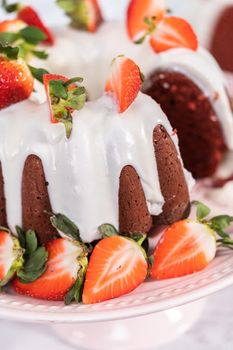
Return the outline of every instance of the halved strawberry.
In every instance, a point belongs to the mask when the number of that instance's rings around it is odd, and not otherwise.
[[[47,96],[49,102],[50,110],[51,121],[52,123],[56,123],[60,122],[56,119],[53,108],[52,107],[52,97],[50,94],[50,89],[49,87],[50,81],[58,81],[67,82],[68,80],[69,79],[64,76],[53,74],[45,74],[43,77],[43,81],[45,88]]]
[[[26,25],[27,24],[23,21],[19,19],[15,19],[11,20],[7,20],[0,22],[0,32],[17,32],[24,28]]]
[[[166,17],[157,23],[156,28],[150,39],[150,43],[153,49],[157,53],[162,52],[170,49],[183,47],[184,48],[188,48],[195,51],[198,47],[198,39],[191,26],[187,21],[181,18],[175,17]]]
[[[10,233],[5,231],[0,231],[0,288],[7,284],[17,271],[22,267],[23,263],[23,249],[21,249],[19,243],[18,239],[10,235]]]
[[[214,231],[210,229],[207,225],[196,221],[184,220],[171,225],[168,229],[166,229],[155,250],[153,255],[154,259],[153,266],[151,269],[151,277],[155,279],[165,279],[183,276],[202,270],[213,260],[216,254],[216,240]]]
[[[124,56],[119,56],[113,60],[110,75],[107,81],[105,86],[105,90],[108,95],[112,95],[115,99],[118,105],[119,114],[120,113],[124,112],[133,102],[137,96],[139,92],[142,85],[143,78],[139,68],[132,60]]]
[[[72,129],[72,112],[75,110],[80,110],[84,106],[86,99],[86,89],[82,86],[78,86],[76,83],[84,81],[83,79],[78,77],[70,79],[60,75],[48,74],[43,75],[43,81],[45,86],[50,108],[51,119],[52,123],[56,123],[60,122],[64,123],[66,130],[67,137],[70,137]]]
[[[86,271],[87,263],[86,253],[80,243],[62,238],[58,238],[47,243],[45,247],[48,252],[48,257],[47,268],[44,274],[34,282],[28,283],[22,283],[18,277],[13,283],[13,288],[17,293],[41,299],[58,301],[59,300],[63,300],[68,292],[74,285],[78,279],[79,283],[78,287],[80,288]]]
[[[20,5],[18,13],[18,18],[23,21],[30,26],[34,26],[41,30],[44,34],[45,34],[46,38],[44,41],[44,43],[51,45],[53,45],[55,41],[52,33],[44,24],[37,12],[30,6],[25,6],[21,7]]]
[[[12,104],[22,101],[28,98],[32,94],[34,84],[34,80],[30,70],[26,63],[21,59],[12,59],[2,54],[0,57],[0,109],[6,108]],[[10,57],[11,56],[10,52],[16,52],[15,48],[10,48],[0,47],[1,52],[6,51]]]
[[[90,304],[100,302],[121,296],[132,291],[140,285],[145,279],[147,275],[148,267],[144,251],[136,242],[131,239],[119,236],[113,236],[102,240],[95,246],[95,247],[91,256],[84,285],[83,298],[83,302],[86,304]]]
[[[72,20],[71,25],[76,28],[83,30],[86,30],[90,32],[95,32],[103,21],[103,18],[100,7],[97,0],[83,0],[79,1],[75,0],[70,0],[68,3],[63,0],[57,0],[57,4],[61,7]]]
[[[131,40],[135,42],[144,37],[148,30],[148,21],[155,19],[158,21],[164,17],[166,13],[166,8],[164,0],[131,0],[128,8],[127,15],[127,26],[128,34]]]

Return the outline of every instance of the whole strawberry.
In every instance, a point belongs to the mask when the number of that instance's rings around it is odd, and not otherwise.
[[[34,80],[30,70],[25,61],[17,57],[17,48],[4,47],[0,46],[0,109],[6,108],[12,104],[22,101],[28,98],[32,94],[34,84]]]

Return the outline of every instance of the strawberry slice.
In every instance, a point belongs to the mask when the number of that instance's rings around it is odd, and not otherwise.
[[[160,20],[165,16],[167,9],[166,11],[165,0],[131,0],[128,8],[127,15],[127,26],[128,34],[131,40],[135,42],[144,37],[148,31],[148,21],[153,21],[153,19]]]
[[[44,41],[44,43],[49,45],[53,45],[55,41],[52,32],[46,27],[36,11],[30,6],[26,6],[22,7],[19,7],[18,16],[19,19],[23,21],[30,26],[34,26],[41,30],[44,34],[45,34],[46,38]]]
[[[86,89],[82,86],[78,86],[76,83],[84,81],[83,79],[78,77],[70,79],[60,75],[48,74],[43,75],[43,81],[45,86],[46,92],[48,99],[50,108],[51,122],[54,123],[62,122],[65,125],[67,137],[69,138],[71,134],[72,128],[72,112],[75,110],[80,110],[84,106],[86,99]]]
[[[35,281],[30,283],[22,283],[18,277],[13,283],[13,288],[17,293],[40,299],[59,301],[63,300],[68,292],[74,285],[78,278],[79,284],[79,290],[80,288],[85,274],[87,263],[86,253],[85,253],[83,248],[78,242],[62,238],[58,238],[47,243],[45,247],[48,253],[47,269],[43,275]]]
[[[103,18],[100,7],[97,0],[81,0],[83,1],[71,0],[66,2],[63,0],[57,0],[57,3],[65,12],[71,19],[71,25],[75,28],[92,32],[96,32],[96,31],[103,21]]]
[[[131,239],[119,236],[113,236],[101,240],[95,247],[91,256],[84,285],[83,298],[83,302],[86,304],[90,304],[100,302],[121,296],[132,291],[140,285],[145,279],[147,275],[148,267],[144,251],[136,242]]]
[[[118,105],[118,109],[119,113],[123,113],[133,102],[136,98],[140,90],[142,85],[143,77],[138,66],[130,59],[124,56],[119,56],[113,60],[111,71],[110,75],[107,81],[105,86],[105,90],[108,95],[112,95],[115,99]]]
[[[183,220],[172,225],[167,229],[165,231],[154,252],[154,262],[151,271],[151,277],[158,280],[184,276],[204,269],[214,258],[216,254],[216,240],[214,231],[212,230],[206,225],[196,221],[187,220]]]
[[[24,28],[25,28],[26,24],[25,22],[19,19],[15,19],[11,20],[7,20],[0,22],[0,32],[17,32]]]
[[[158,22],[155,30],[150,39],[151,46],[156,53],[159,53],[170,49],[177,48],[188,48],[194,51],[198,49],[198,39],[191,26],[187,21],[181,18],[175,17],[167,17]]]
[[[0,56],[0,109],[6,108],[12,104],[22,101],[28,98],[32,94],[34,84],[34,80],[30,70],[26,63],[21,59],[17,59],[18,52],[18,48],[4,47],[0,45],[0,52],[2,53]]]
[[[20,247],[18,239],[15,238],[11,236],[8,232],[4,231],[0,231],[0,288],[7,284],[17,271],[22,267],[23,263],[23,251]]]

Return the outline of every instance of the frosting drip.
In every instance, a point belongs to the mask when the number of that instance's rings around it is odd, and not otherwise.
[[[94,99],[102,95],[110,64],[113,58],[120,54],[123,54],[132,59],[138,64],[144,74],[147,76],[156,69],[167,67],[169,69],[178,70],[189,76],[211,100],[223,131],[225,142],[229,149],[233,149],[233,122],[232,113],[226,93],[226,82],[221,70],[214,59],[208,52],[201,48],[196,52],[186,49],[177,49],[169,50],[161,54],[155,54],[147,41],[141,45],[136,45],[131,42],[127,36],[126,30],[122,22],[104,22],[95,35],[85,32],[75,30],[66,26],[60,27],[55,31],[57,34],[56,46],[49,49],[50,56],[46,64],[49,71],[65,75],[69,77],[81,75],[85,80],[85,85],[89,94],[89,99]]]
[[[46,179],[49,183],[48,190],[52,208],[55,213],[63,213],[76,223],[80,230],[81,236],[84,241],[89,242],[99,238],[97,227],[106,221],[118,227],[118,201],[119,179],[122,168],[126,165],[132,165],[137,171],[141,181],[150,213],[154,215],[161,213],[164,201],[160,188],[152,139],[153,131],[158,124],[163,125],[177,146],[177,137],[173,135],[170,124],[159,106],[149,97],[141,93],[127,111],[120,115],[117,112],[117,107],[113,102],[112,98],[104,96],[95,101],[87,102],[82,110],[74,114],[73,123],[73,130],[70,140],[65,139],[65,127],[61,124],[50,124],[49,111],[47,103],[39,105],[29,101],[12,106],[0,114],[0,126],[2,134],[1,142],[0,157],[5,184],[6,207],[9,227],[14,233],[16,225],[22,225],[21,191],[22,175],[25,159],[31,154],[35,154],[42,160]],[[191,176],[186,172],[186,178],[190,189],[193,184]]]

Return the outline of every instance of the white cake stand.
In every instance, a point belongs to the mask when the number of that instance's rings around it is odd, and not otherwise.
[[[84,349],[102,350],[109,349],[119,349],[123,350],[152,348],[170,341],[188,329],[197,321],[204,307],[204,300],[199,300],[232,284],[233,284],[233,252],[225,250],[220,250],[216,258],[207,269],[199,273],[183,278],[159,282],[155,281],[149,281],[145,283],[134,292],[114,300],[94,305],[73,304],[68,307],[59,302],[44,302],[8,293],[0,295],[0,318],[25,322],[37,322],[50,324],[56,331],[58,335],[67,342]]]
[[[155,349],[159,345],[169,342],[190,328],[198,319],[203,310],[205,302],[205,297],[233,284],[233,251],[222,249],[218,251],[216,259],[203,271],[183,278],[160,281],[148,281],[142,285],[134,292],[117,299],[93,305],[73,304],[66,306],[60,302],[46,302],[13,294],[10,290],[4,294],[0,294],[0,318],[24,322],[45,323],[52,326],[59,337],[78,348],[94,350],[113,350],[117,349],[126,350],[137,350],[151,348]],[[202,199],[205,203],[207,198],[203,198],[203,192],[198,184],[192,196],[197,199]],[[231,214],[233,210],[214,206],[213,214],[221,214],[226,213]],[[213,207],[213,203],[206,203]]]

